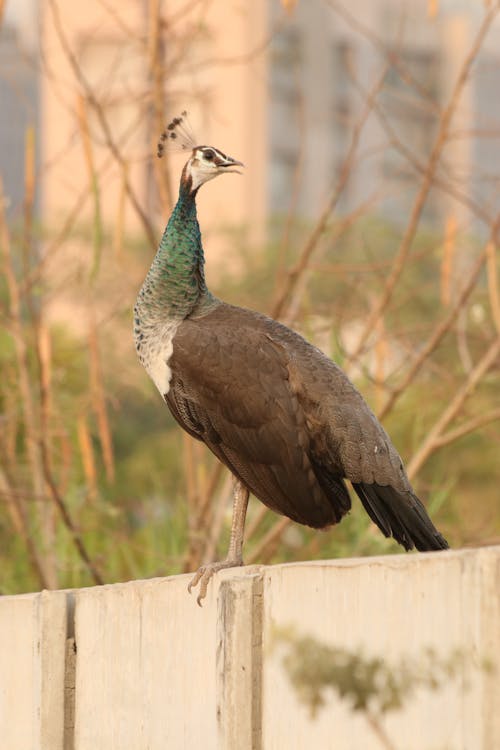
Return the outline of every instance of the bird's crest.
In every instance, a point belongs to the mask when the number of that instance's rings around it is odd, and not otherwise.
[[[190,151],[197,146],[188,118],[188,111],[183,111],[179,116],[175,117],[170,121],[161,135],[158,145],[157,156],[161,159],[166,149],[173,151]]]

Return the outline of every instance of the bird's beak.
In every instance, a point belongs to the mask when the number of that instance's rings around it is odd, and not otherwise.
[[[233,168],[237,166],[244,167],[244,165],[242,162],[232,158],[233,157],[226,156],[224,160],[220,159],[218,162],[217,166],[228,172],[232,172],[240,174],[242,173],[238,170]]]

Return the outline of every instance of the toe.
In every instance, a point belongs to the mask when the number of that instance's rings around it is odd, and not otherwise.
[[[195,574],[188,585],[188,592],[191,593],[192,588],[194,588],[198,583],[203,576],[205,572],[205,566],[201,566],[196,572]]]

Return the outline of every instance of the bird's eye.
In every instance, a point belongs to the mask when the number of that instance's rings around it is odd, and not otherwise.
[[[204,156],[206,160],[211,161],[214,159],[215,155],[214,151],[210,149],[204,151]]]

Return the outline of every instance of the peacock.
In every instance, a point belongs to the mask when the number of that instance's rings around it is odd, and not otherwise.
[[[199,584],[198,605],[206,595],[209,581],[216,571],[243,564],[242,547],[249,492],[274,512],[318,530],[340,522],[352,505],[345,479],[349,480],[369,516],[386,537],[392,536],[403,548],[424,551],[447,549],[448,543],[435,527],[409,481],[401,459],[386,432],[347,375],[321,351],[290,328],[258,312],[225,303],[210,292],[205,281],[203,248],[195,201],[200,186],[219,175],[239,171],[243,164],[213,146],[195,145],[183,114],[170,122],[160,140],[158,155],[162,154],[166,139],[192,151],[181,173],[179,196],[134,307],[134,335],[138,357],[180,426],[193,437],[204,442],[234,476],[234,498],[230,542],[226,559],[201,566],[189,583],[189,591]]]

